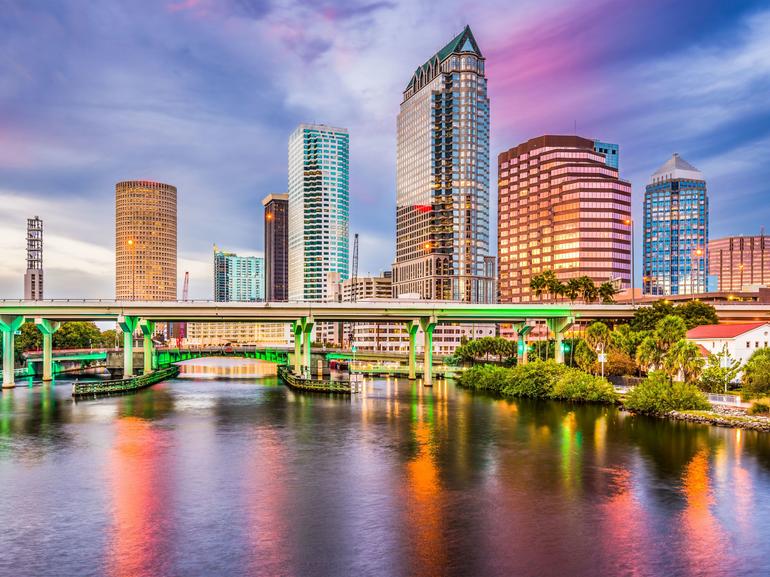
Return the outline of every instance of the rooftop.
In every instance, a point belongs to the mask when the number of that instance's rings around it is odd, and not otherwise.
[[[406,90],[415,83],[418,77],[429,72],[432,66],[436,70],[438,70],[440,63],[444,61],[448,56],[454,53],[460,53],[464,52],[473,53],[480,57],[483,57],[472,33],[470,26],[466,25],[465,28],[446,45],[431,57],[422,65],[418,67],[406,87]]]
[[[764,322],[755,322],[753,323],[735,324],[703,325],[689,330],[686,335],[688,339],[728,339],[735,338],[745,333],[760,327],[769,325]]]
[[[651,183],[659,182],[665,180],[681,179],[700,180],[705,180],[703,173],[691,164],[682,158],[678,153],[674,153],[659,169],[652,174],[651,179]]]

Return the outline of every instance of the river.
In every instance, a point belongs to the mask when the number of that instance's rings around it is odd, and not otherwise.
[[[69,381],[16,387],[0,393],[0,575],[17,576],[348,576],[592,576],[596,575],[739,576],[770,575],[770,435],[631,416],[612,407],[572,405],[552,402],[510,402],[464,391],[443,380],[430,389],[400,379],[367,380],[363,394],[348,398],[291,393],[257,363],[198,361],[177,378],[131,395],[72,402]]]

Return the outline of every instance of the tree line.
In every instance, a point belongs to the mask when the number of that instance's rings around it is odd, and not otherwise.
[[[544,295],[548,296],[550,300],[569,299],[571,303],[579,299],[592,304],[598,300],[605,304],[613,303],[616,295],[620,292],[612,282],[606,281],[597,286],[593,279],[585,275],[569,279],[566,283],[559,280],[554,271],[548,270],[533,276],[530,281],[530,290],[542,300]]]

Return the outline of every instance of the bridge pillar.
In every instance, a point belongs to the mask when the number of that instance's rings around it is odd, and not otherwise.
[[[123,346],[124,360],[124,365],[123,378],[128,378],[133,376],[133,334],[137,326],[138,321],[138,317],[128,316],[118,316],[117,323],[123,332],[124,348]]]
[[[433,333],[437,323],[437,320],[435,316],[425,317],[420,319],[420,326],[422,327],[424,334],[424,355],[423,378],[423,386],[432,386],[433,344]]]
[[[301,322],[297,321],[292,323],[291,329],[294,337],[294,373],[298,375],[301,373],[301,360],[302,352],[301,354],[302,336],[303,334]]]
[[[43,349],[42,366],[43,371],[42,381],[51,381],[53,377],[52,341],[52,335],[60,328],[61,323],[37,317],[34,322],[42,335],[43,345]]]
[[[406,327],[409,337],[409,350],[408,354],[409,376],[409,380],[416,380],[416,335],[420,325],[420,320],[413,320],[406,323]]]
[[[563,335],[574,323],[574,317],[565,317],[561,318],[555,318],[547,319],[547,325],[550,331],[554,332],[555,338],[555,361],[559,363],[564,363],[563,339]]]
[[[24,316],[4,315],[0,315],[0,332],[2,332],[3,354],[2,353],[3,383],[3,388],[11,388],[15,386],[14,372],[15,366],[14,351],[15,343],[15,333],[25,321]]]
[[[152,338],[155,328],[155,322],[143,319],[138,323],[143,336],[143,355],[144,367],[143,374],[147,374],[153,371],[153,354],[154,350],[153,345]]]
[[[528,363],[528,355],[526,341],[526,335],[532,330],[532,326],[525,323],[514,323],[513,326],[516,331],[518,336],[517,359],[517,364],[522,365]]]
[[[314,325],[314,321],[312,317],[307,317],[302,319],[302,328],[303,336],[302,340],[303,348],[303,370],[307,370],[309,374],[311,368],[310,366],[311,362],[311,333]]]

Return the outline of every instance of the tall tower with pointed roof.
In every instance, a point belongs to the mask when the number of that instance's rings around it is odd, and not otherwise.
[[[645,192],[644,210],[643,288],[645,294],[660,295],[699,294],[707,291],[708,271],[708,226],[709,214],[706,182],[702,172],[675,153],[653,174]]]
[[[484,58],[470,29],[467,25],[463,31],[416,69],[405,89],[397,121],[397,159],[396,258],[393,267],[393,295],[416,294],[425,299],[456,300],[473,303],[495,302],[495,280],[484,265],[489,249],[489,102]]]

